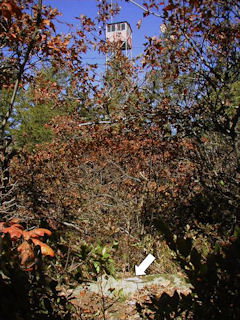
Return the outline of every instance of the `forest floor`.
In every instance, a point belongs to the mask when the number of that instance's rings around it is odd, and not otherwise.
[[[116,279],[112,277],[100,277],[96,282],[92,282],[88,284],[78,286],[72,293],[73,298],[72,302],[76,308],[80,319],[119,320],[135,320],[142,319],[137,309],[138,304],[140,306],[150,302],[153,296],[157,298],[166,293],[171,296],[176,292],[187,295],[191,292],[191,288],[182,275],[175,275],[165,274],[163,275],[154,275],[139,277],[129,277]],[[147,310],[149,318],[151,320],[151,310]]]

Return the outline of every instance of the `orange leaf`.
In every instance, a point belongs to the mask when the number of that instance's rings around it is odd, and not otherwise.
[[[19,224],[20,223],[20,219],[18,218],[14,218],[10,220],[9,223],[11,225],[15,224]]]
[[[34,259],[34,253],[32,248],[30,244],[26,241],[25,241],[20,245],[18,246],[17,251],[20,252],[21,265],[23,266],[27,264],[26,263],[30,261],[31,263]]]
[[[51,236],[52,232],[50,230],[42,228],[36,228],[38,229],[34,229],[30,231],[29,230],[29,234],[31,238],[37,238],[45,235],[46,233],[49,236]]]
[[[22,234],[23,231],[17,227],[16,228],[14,224],[13,226],[6,228],[3,229],[3,233],[9,233],[12,240],[18,239],[21,238]]]
[[[50,26],[50,23],[51,21],[47,19],[44,19],[42,22],[47,25]]]
[[[7,224],[4,222],[0,222],[0,232],[3,232],[4,226]]]
[[[23,251],[20,256],[21,258],[21,265],[26,265],[24,264],[28,261],[29,255],[27,251]]]
[[[21,229],[19,230],[23,230],[25,228],[23,226],[17,223],[12,224],[10,221],[10,226],[16,228]]]
[[[3,16],[5,20],[9,20],[11,18],[12,4],[5,2],[3,2],[1,6],[2,16]]]
[[[25,240],[29,240],[31,237],[30,231],[27,231],[23,230],[23,237]]]
[[[82,297],[86,295],[86,290],[82,290],[79,294],[79,297]]]
[[[46,244],[37,239],[32,239],[33,243],[37,246],[38,245],[40,246],[42,255],[54,257],[55,254],[53,250]]]
[[[31,247],[29,243],[26,241],[23,242],[23,243],[18,246],[17,251],[21,253],[27,249],[29,249],[29,247]]]

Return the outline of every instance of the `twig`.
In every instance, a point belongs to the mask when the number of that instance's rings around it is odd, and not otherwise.
[[[130,2],[137,6],[146,12],[148,12],[153,15],[157,17],[163,18],[164,17],[154,12],[147,9],[138,3],[132,0],[125,0],[126,2]]]
[[[64,274],[66,272],[69,260],[71,248],[71,241],[70,239],[68,247],[67,258],[64,269]]]
[[[61,222],[62,224],[68,227],[70,227],[80,232],[83,230],[78,226],[74,224],[67,222]]]

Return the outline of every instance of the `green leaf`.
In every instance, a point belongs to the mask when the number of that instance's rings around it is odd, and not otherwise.
[[[114,241],[113,244],[112,248],[116,249],[117,248],[118,248],[119,243],[116,241]]]

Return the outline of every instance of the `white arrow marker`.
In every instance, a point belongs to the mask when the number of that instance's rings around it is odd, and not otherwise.
[[[151,264],[155,259],[155,258],[152,254],[148,254],[148,255],[142,262],[139,266],[136,266],[135,264],[135,270],[136,276],[145,275],[146,275],[145,271]]]

